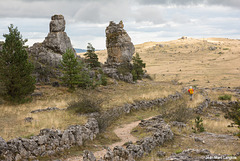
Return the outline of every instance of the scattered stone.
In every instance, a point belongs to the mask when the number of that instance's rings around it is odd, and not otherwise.
[[[158,151],[157,154],[158,157],[165,157],[166,156],[166,152],[160,151]]]
[[[35,92],[30,95],[34,97],[39,97],[43,96],[43,93],[41,92]]]
[[[196,142],[200,142],[204,144],[206,142],[204,140],[198,137],[194,137],[194,139]]]
[[[186,127],[186,124],[182,122],[174,121],[172,121],[171,124],[173,126],[181,127],[182,128]]]
[[[214,46],[210,46],[209,49],[210,50],[212,50],[213,51],[217,49],[218,48]]]
[[[31,123],[33,120],[33,118],[31,117],[27,117],[23,119],[25,120],[23,121]]]
[[[83,161],[96,161],[96,159],[92,152],[87,150],[84,150],[83,159]]]
[[[36,113],[46,111],[60,110],[62,110],[56,107],[49,107],[45,109],[39,109],[31,111],[31,113]]]

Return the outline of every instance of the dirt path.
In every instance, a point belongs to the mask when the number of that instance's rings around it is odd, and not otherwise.
[[[114,133],[122,140],[119,142],[117,142],[108,146],[108,147],[112,149],[116,146],[121,146],[125,143],[129,141],[136,142],[137,140],[137,138],[130,134],[131,130],[135,127],[140,123],[140,121],[136,121],[129,124],[127,124],[121,125],[122,126],[116,128],[114,131]],[[104,156],[104,153],[105,155],[107,151],[106,149],[102,149],[104,150],[94,152],[94,156],[98,159],[99,159]],[[66,159],[68,161],[81,161],[83,160],[82,156],[78,156],[80,157],[74,157]],[[149,117],[148,119],[150,119]]]

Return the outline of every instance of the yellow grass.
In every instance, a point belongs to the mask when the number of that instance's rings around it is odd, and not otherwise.
[[[162,98],[175,93],[176,91],[180,91],[181,87],[181,86],[172,85],[172,84],[164,82],[156,82],[148,80],[144,80],[136,84],[131,84],[123,82],[118,82],[118,84],[115,84],[109,85],[105,87],[100,87],[95,91],[88,91],[84,93],[89,93],[85,95],[93,96],[95,97],[103,100],[103,102],[101,105],[103,109],[109,109],[118,106],[120,106],[126,103],[133,103],[134,101],[143,100],[149,100],[157,98]],[[82,90],[79,90],[79,95],[82,95]]]
[[[231,134],[236,133],[240,130],[236,127],[227,127],[229,124],[230,126],[233,121],[225,119],[223,115],[221,113],[221,115],[216,117],[215,115],[213,118],[214,119],[204,118],[203,119],[203,123],[204,127],[206,130],[206,131],[214,133],[223,134]]]
[[[54,88],[50,86],[39,86],[40,89],[38,91],[43,91],[43,96],[38,98],[38,97],[34,98],[32,102],[20,105],[16,105],[4,104],[0,105],[0,136],[7,140],[12,139],[16,137],[22,137],[29,136],[34,134],[35,135],[39,133],[40,129],[47,128],[53,128],[64,129],[68,126],[74,124],[84,124],[87,118],[82,116],[80,117],[70,112],[62,111],[43,112],[37,113],[29,113],[32,111],[38,109],[42,109],[50,107],[66,108],[69,101],[73,100],[76,96],[74,94],[68,93],[66,88]],[[23,120],[27,117],[33,117],[33,123],[28,123]]]

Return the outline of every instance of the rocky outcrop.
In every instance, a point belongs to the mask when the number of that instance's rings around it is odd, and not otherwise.
[[[112,21],[111,20],[109,25],[106,29],[106,44],[108,56],[107,61],[103,70],[105,74],[106,74],[110,77],[118,80],[122,80],[131,83],[133,83],[133,77],[130,71],[132,67],[131,63],[132,57],[135,51],[135,47],[131,41],[131,39],[127,33],[123,28],[124,26],[122,21],[120,21],[118,25]]]
[[[74,50],[72,51],[76,51],[72,47],[70,39],[64,31],[65,29],[65,21],[63,16],[61,15],[55,15],[51,17],[50,28],[50,32],[42,43],[36,43],[31,47],[29,49],[29,53],[38,61],[44,64],[46,64],[46,63],[51,66],[56,67],[58,66],[62,57],[62,56],[68,48]]]
[[[61,152],[71,147],[76,145],[81,146],[87,140],[93,140],[99,132],[98,123],[95,118],[91,118],[84,126],[76,125],[69,126],[66,130],[62,131],[60,130],[46,129],[42,129],[39,134],[40,135],[30,137],[29,139],[23,138],[18,138],[5,142],[0,136],[0,158],[6,158],[3,160],[16,160],[33,159],[39,156],[51,156],[57,152]]]
[[[61,15],[55,15],[51,17],[50,28],[50,32],[42,43],[36,43],[28,49],[28,51],[35,64],[36,72],[36,77],[40,79],[37,81],[48,81],[49,79],[44,80],[41,76],[44,75],[43,77],[52,76],[60,75],[60,72],[57,70],[53,70],[59,67],[61,59],[62,59],[62,54],[64,54],[68,48],[73,50],[75,52],[71,44],[70,38],[67,35],[65,31],[64,33],[65,27],[65,21],[63,16]]]
[[[108,56],[107,60],[107,64],[111,65],[114,64],[120,64],[128,62],[130,62],[135,51],[135,48],[132,42],[131,43],[131,39],[127,33],[123,28],[124,26],[122,21],[119,22],[119,24],[117,24],[112,21],[110,21],[110,23],[108,27],[106,29],[106,44]]]

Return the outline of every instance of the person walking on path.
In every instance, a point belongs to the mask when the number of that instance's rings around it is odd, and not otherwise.
[[[191,85],[188,90],[188,91],[190,95],[190,101],[192,101],[193,97],[194,90]]]

